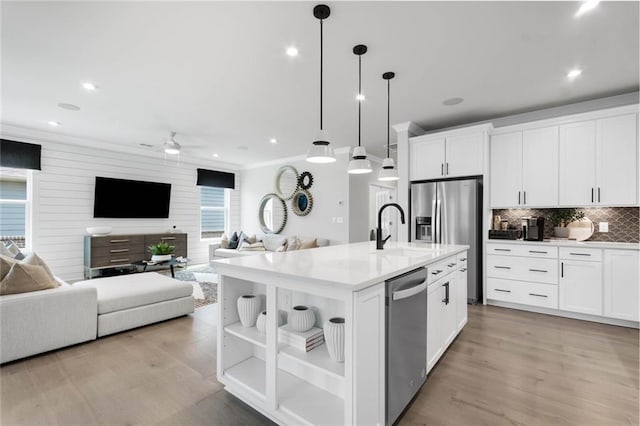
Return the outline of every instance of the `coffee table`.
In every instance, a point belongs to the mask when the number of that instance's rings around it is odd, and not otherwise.
[[[188,263],[188,259],[184,258],[176,258],[174,257],[169,260],[157,262],[155,262],[148,260],[144,260],[131,263],[136,266],[142,266],[143,268],[142,272],[146,272],[148,266],[163,265],[168,265],[170,268],[172,278],[175,278],[174,266],[186,266]]]

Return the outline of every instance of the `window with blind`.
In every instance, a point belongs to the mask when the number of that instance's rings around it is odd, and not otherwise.
[[[27,222],[28,218],[28,212],[27,179],[28,171],[21,169],[0,168],[0,239],[2,242],[13,241],[20,247],[24,249],[26,241],[29,227]]]
[[[228,202],[229,198],[228,189],[205,186],[200,186],[201,200],[200,209],[201,239],[205,239],[220,238],[227,228],[228,210]]]

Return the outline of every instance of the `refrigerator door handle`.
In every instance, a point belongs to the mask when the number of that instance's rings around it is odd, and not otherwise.
[[[440,200],[435,200],[436,211],[435,214],[435,236],[436,234],[435,241],[436,243],[440,243],[442,242],[441,237],[441,204]]]

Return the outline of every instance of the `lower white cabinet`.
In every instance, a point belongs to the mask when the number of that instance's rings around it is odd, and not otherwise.
[[[467,322],[466,252],[457,257],[453,257],[434,267],[432,272],[447,273],[429,284],[427,292],[427,372],[430,371]],[[448,265],[453,265],[449,269]]]
[[[604,290],[604,315],[608,317],[616,318],[633,321],[640,321],[639,308],[639,297],[640,275],[639,268],[640,260],[639,251],[621,250],[604,250],[604,278],[603,282]]]
[[[568,311],[596,315],[602,315],[603,311],[602,306],[602,266],[601,262],[595,261],[588,261],[566,260],[561,259],[561,273],[559,283],[559,309]]]

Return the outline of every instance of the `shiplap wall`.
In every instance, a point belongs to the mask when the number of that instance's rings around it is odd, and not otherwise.
[[[196,167],[215,168],[204,163],[200,164],[182,161],[178,166],[172,157],[165,162],[162,158],[151,157],[54,142],[37,141],[42,145],[42,171],[34,173],[33,207],[33,248],[50,266],[53,271],[63,279],[71,281],[82,279],[84,274],[83,256],[85,228],[89,226],[106,225],[113,227],[113,234],[165,232],[175,226],[179,231],[188,233],[188,255],[194,264],[208,262],[208,246],[210,241],[200,241],[200,197],[199,188],[196,184]],[[93,219],[94,184],[96,176],[152,181],[172,184],[169,219]],[[230,210],[230,229],[237,229],[240,225],[240,180],[236,171],[236,189],[231,191]]]

